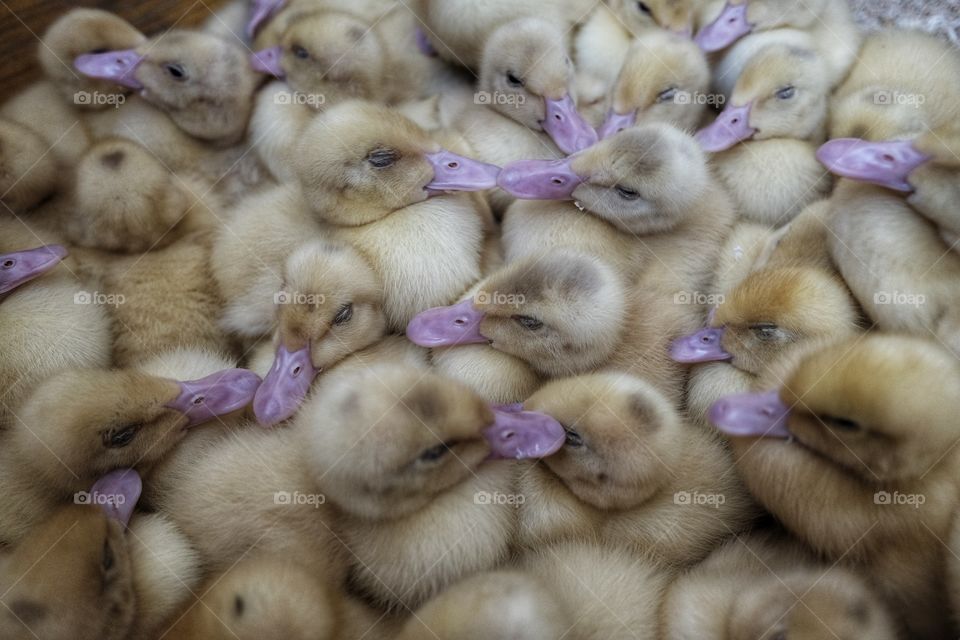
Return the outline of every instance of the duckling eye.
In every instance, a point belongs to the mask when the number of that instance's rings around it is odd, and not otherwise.
[[[2,262],[2,268],[5,269],[9,269],[13,268],[16,264],[16,260],[14,259],[7,259]]]
[[[377,149],[370,152],[367,157],[367,162],[372,166],[379,169],[388,167],[395,163],[398,158],[397,152],[391,149]]]
[[[423,451],[418,458],[418,461],[426,463],[437,461],[449,452],[449,447],[445,442]]]
[[[183,81],[187,79],[187,74],[183,66],[179,64],[175,63],[168,63],[164,67],[168,74],[178,81]]]
[[[581,435],[575,431],[570,429],[566,429],[566,434],[565,445],[573,448],[577,448],[582,447],[584,443]]]
[[[749,327],[758,339],[765,341],[771,341],[776,340],[782,337],[782,332],[778,326],[773,324],[760,324]]]
[[[115,557],[112,548],[109,543],[109,539],[104,542],[101,563],[101,567],[104,572],[109,572],[113,567],[115,563]]]
[[[855,421],[845,418],[829,416],[823,416],[822,419],[828,426],[837,430],[849,432],[855,432],[861,430],[861,426]]]
[[[351,321],[353,314],[353,307],[352,303],[345,303],[338,311],[333,321],[335,325],[341,325]]]
[[[618,185],[614,188],[616,192],[622,199],[630,201],[637,200],[639,197],[639,193],[636,191],[628,189]]]
[[[543,327],[543,322],[535,318],[528,316],[513,316],[512,319],[526,329],[533,331]]]
[[[776,97],[781,100],[788,100],[793,98],[796,94],[796,88],[793,86],[788,86],[780,89],[776,92]]]
[[[658,94],[657,98],[657,102],[660,103],[671,101],[675,98],[677,91],[676,87],[672,87],[665,90]]]
[[[108,432],[104,435],[104,445],[108,448],[122,448],[128,445],[132,442],[141,426],[139,425],[131,425],[116,431]]]
[[[652,17],[652,9],[644,2],[640,1],[636,3],[639,11]]]
[[[524,86],[524,81],[516,76],[511,72],[507,72],[506,77],[509,84],[514,87],[519,88]]]
[[[296,58],[304,60],[309,58],[310,56],[309,52],[302,46],[298,45],[293,45],[291,49],[293,54]]]

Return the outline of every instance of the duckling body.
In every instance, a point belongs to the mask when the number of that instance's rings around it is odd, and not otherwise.
[[[59,89],[52,81],[41,80],[4,102],[0,110],[0,116],[28,128],[41,137],[55,159],[68,166],[74,164],[89,147],[91,143],[91,136],[82,116],[74,110],[72,106],[65,103]]]
[[[3,145],[2,164],[0,164],[0,185],[3,195],[0,200],[12,213],[23,212],[33,207],[52,195],[60,186],[58,172],[60,168],[54,156],[47,153],[48,145],[41,136],[22,124],[5,119],[0,121],[0,139]]]
[[[569,430],[565,448],[520,473],[519,492],[527,498],[520,506],[520,544],[530,549],[560,540],[597,539],[600,543],[626,549],[665,567],[679,567],[698,562],[725,537],[747,527],[757,511],[739,480],[724,471],[731,462],[722,444],[711,434],[689,428],[668,399],[640,379],[615,374],[598,374],[551,382],[525,401],[524,407],[549,414],[559,420]],[[683,536],[673,536],[668,532],[684,530]]]

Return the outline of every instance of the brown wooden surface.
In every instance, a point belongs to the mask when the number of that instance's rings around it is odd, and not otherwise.
[[[224,0],[0,0],[0,84],[4,93],[0,97],[0,102],[8,98],[13,92],[34,80],[37,72],[36,53],[40,37],[54,20],[73,7],[94,7],[114,12],[129,21],[148,36],[160,32],[175,24],[179,27],[196,26],[211,16],[211,11],[223,5]]]

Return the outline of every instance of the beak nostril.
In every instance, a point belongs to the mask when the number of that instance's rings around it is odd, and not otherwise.
[[[459,326],[463,326],[465,323],[466,325],[466,320],[462,318],[456,318],[453,323]]]
[[[514,431],[507,431],[502,436],[504,440],[508,440],[514,438],[516,434]]]
[[[552,181],[553,184],[557,185],[561,185],[563,184],[563,180],[559,178],[553,178]]]
[[[452,169],[456,169],[459,168],[459,163],[455,162],[451,162],[447,164],[448,168]]]
[[[192,404],[196,406],[202,405],[205,400],[204,396],[198,396],[193,399]]]
[[[303,368],[299,365],[297,365],[291,372],[294,377],[298,376],[301,372]]]
[[[892,155],[888,154],[884,154],[883,156],[883,160],[889,163],[894,163],[897,161],[896,160]]]

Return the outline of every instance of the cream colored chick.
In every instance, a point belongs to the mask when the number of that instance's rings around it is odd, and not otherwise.
[[[765,387],[778,390],[723,398],[710,410],[710,420],[731,437],[738,472],[757,499],[791,532],[829,561],[861,570],[871,584],[875,585],[905,628],[905,637],[938,638],[955,633],[945,613],[949,605],[945,579],[945,546],[960,495],[955,475],[954,445],[959,437],[955,416],[960,409],[960,370],[955,357],[937,344],[921,338],[894,335],[870,334],[810,350],[784,362],[782,371],[769,377]]]
[[[213,578],[197,592],[198,600],[190,602],[181,614],[175,616],[163,637],[172,640],[253,640],[266,637],[281,637],[293,640],[332,640],[338,637],[338,597],[328,586],[297,564],[294,559],[264,556],[241,561],[226,572]]]
[[[286,28],[271,46],[259,50],[249,57],[254,70],[286,81],[296,97],[315,109],[358,98],[393,104],[426,96],[432,78],[444,72],[439,62],[423,55],[417,50],[415,40],[415,17],[408,11],[401,8],[371,23],[355,13],[344,11],[313,11],[291,16]]]
[[[813,49],[821,56],[825,65],[823,78],[830,89],[840,84],[856,61],[863,37],[853,19],[847,1],[817,0],[799,3],[788,0],[728,0],[725,4],[720,0],[713,0],[700,10],[701,26],[694,41],[706,52],[725,51],[716,66],[714,76],[715,86],[728,97],[743,68],[758,50],[772,43],[779,43]]]
[[[665,640],[750,640],[780,637],[808,639],[829,638],[852,640],[865,637],[889,640],[899,637],[892,613],[862,576],[850,570],[825,565],[795,542],[779,534],[761,531],[732,540],[714,551],[707,559],[674,582],[665,600],[661,614]]]
[[[476,71],[480,68],[485,46],[490,36],[496,29],[513,20],[535,17],[546,19],[568,33],[576,23],[587,17],[597,5],[586,0],[541,0],[520,4],[507,0],[495,0],[480,4],[467,0],[419,0],[410,6],[418,15],[426,39],[439,56],[448,61]]]
[[[501,570],[496,572],[481,573],[466,579],[449,588],[417,610],[408,620],[395,640],[416,640],[427,637],[449,640],[468,638],[472,640],[498,640],[502,638],[512,638],[516,640],[555,640],[562,637],[569,631],[572,621],[546,583],[527,572],[512,570]]]
[[[109,81],[137,92],[141,98],[166,114],[182,131],[199,140],[223,146],[238,142],[244,136],[252,105],[252,100],[259,78],[246,61],[243,49],[231,42],[202,32],[175,30],[165,33],[134,48],[82,55],[73,60],[75,68],[84,75],[92,78]]]
[[[658,610],[667,587],[672,579],[671,573],[624,550],[581,541],[556,544],[529,553],[521,559],[521,566],[549,586],[573,624],[563,637],[593,640],[616,638],[656,637],[658,632]]]
[[[600,138],[606,138],[634,125],[664,122],[689,131],[698,127],[711,100],[709,95],[710,75],[706,59],[694,44],[684,37],[671,33],[652,32],[634,40],[625,57],[617,77],[609,89],[609,100],[606,92],[596,101],[596,106],[607,111],[598,117],[606,119],[598,130]]]
[[[211,234],[202,231],[188,235],[172,245],[137,256],[123,256],[90,250],[78,253],[83,261],[85,269],[96,276],[98,282],[96,291],[88,291],[82,299],[90,304],[106,306],[113,318],[114,348],[114,364],[121,366],[132,366],[164,352],[181,347],[205,349],[226,354],[233,353],[237,348],[233,339],[224,332],[218,322],[224,303],[211,270]]]
[[[60,169],[55,155],[48,153],[49,146],[42,137],[27,127],[15,122],[3,119],[0,123],[0,202],[6,210],[15,213],[22,213],[38,204],[52,195],[60,185]]]
[[[19,540],[39,520],[76,491],[84,490],[102,475],[118,468],[133,467],[145,474],[185,437],[188,428],[240,410],[249,405],[260,380],[253,372],[236,369],[225,370],[198,380],[182,381],[156,377],[134,370],[73,369],[51,377],[38,386],[18,410],[18,420],[7,436],[0,472],[9,491],[3,495],[2,508],[4,513],[2,539],[8,542]]]
[[[349,12],[361,18],[369,25],[384,19],[401,5],[393,0],[386,1],[380,0],[252,0],[244,3],[249,5],[248,18],[246,25],[246,34],[255,44],[257,48],[274,45],[288,27],[307,14],[317,11],[330,11]]]
[[[828,240],[831,254],[846,282],[867,314],[881,329],[910,332],[922,336],[933,335],[955,352],[960,353],[960,308],[957,285],[960,274],[960,256],[945,243],[937,227],[919,215],[898,195],[880,187],[842,180],[832,197]]]
[[[123,523],[109,517],[98,505],[63,505],[31,529],[31,535],[0,559],[0,635],[9,640],[45,639],[56,640],[121,640],[126,637],[134,619],[136,605],[132,582],[132,571]]]
[[[198,180],[173,174],[151,152],[128,140],[115,139],[98,142],[81,159],[76,168],[73,187],[69,195],[69,215],[64,216],[65,234],[72,243],[85,247],[128,253],[140,253],[164,247],[193,231],[214,228],[222,212],[216,198],[207,194],[211,188]]]
[[[97,9],[75,8],[65,13],[52,23],[43,35],[38,51],[39,62],[46,77],[61,93],[64,101],[84,110],[115,107],[129,91],[118,89],[113,82],[89,78],[73,68],[73,61],[83,54],[96,54],[117,50],[133,49],[144,44],[148,38],[129,23],[115,14]],[[103,99],[108,96],[122,97],[115,101]]]
[[[705,157],[693,138],[672,127],[650,125],[628,129],[560,162],[522,161],[505,167],[498,179],[499,186],[518,198],[549,201],[518,202],[508,210],[504,220],[503,241],[506,263],[543,251],[545,247],[570,247],[609,260],[631,279],[653,265],[664,270],[662,286],[677,291],[701,291],[712,274],[719,249],[730,230],[734,214],[724,193],[711,177]]]
[[[714,153],[713,164],[732,198],[738,212],[748,220],[778,226],[789,220],[809,204],[828,195],[833,183],[816,158],[816,146],[823,139],[830,87],[826,81],[822,59],[814,50],[782,45],[772,45],[758,51],[745,66],[732,92],[730,103],[713,124],[699,131],[697,138],[704,150]]]
[[[728,536],[746,529],[758,511],[738,479],[727,471],[732,461],[719,439],[709,432],[690,429],[671,402],[651,385],[635,377],[617,374],[597,374],[549,382],[524,403],[524,408],[552,416],[566,427],[566,445],[557,453],[521,471],[518,492],[525,497],[520,507],[519,544],[531,549],[560,540],[597,539],[600,543],[626,549],[665,567],[681,567],[696,563]]]
[[[489,224],[489,208],[475,196],[449,192],[492,188],[499,169],[447,151],[416,125],[391,110],[368,103],[347,102],[330,109],[311,122],[301,138],[296,169],[299,184],[278,188],[233,212],[229,230],[242,238],[253,238],[257,244],[290,246],[288,238],[320,237],[354,246],[384,282],[384,308],[390,329],[401,330],[418,311],[449,302],[479,278],[484,234]],[[263,220],[263,206],[276,212],[268,224]]]
[[[86,300],[83,296],[86,286],[77,277],[77,266],[63,246],[54,244],[56,237],[34,232],[19,220],[2,218],[0,224],[0,362],[0,430],[5,430],[18,423],[16,416],[19,406],[40,382],[62,370],[77,367],[108,367],[111,362],[111,324],[107,311],[98,305],[77,303]]]
[[[669,31],[690,38],[693,34],[695,10],[699,0],[648,0],[644,1],[628,0],[611,0],[609,4],[610,8],[622,22],[632,35],[642,35],[653,30],[659,29]]]

